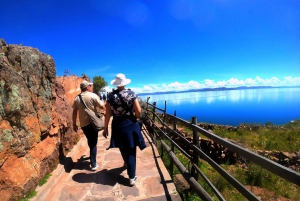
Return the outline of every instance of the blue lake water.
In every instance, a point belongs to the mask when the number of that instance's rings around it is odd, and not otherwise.
[[[181,93],[163,94],[143,95],[139,95],[140,98],[145,101],[150,96],[150,103],[156,102],[158,107],[164,109],[166,100],[166,112],[173,115],[175,110],[178,117],[190,121],[192,117],[197,117],[197,122],[201,122],[236,126],[243,123],[250,124],[263,124],[270,122],[276,125],[281,125],[300,118],[300,88],[266,88],[262,89],[253,89],[235,90],[213,91],[189,92]]]

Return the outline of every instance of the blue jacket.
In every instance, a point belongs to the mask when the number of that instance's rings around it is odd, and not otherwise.
[[[116,148],[114,147],[123,148],[132,148],[136,146],[137,146],[142,150],[147,147],[143,137],[139,123],[137,121],[133,121],[129,118],[127,118],[113,117],[112,124],[112,134],[109,148]]]

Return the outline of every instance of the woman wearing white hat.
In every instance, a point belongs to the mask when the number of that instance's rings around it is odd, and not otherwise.
[[[136,172],[136,146],[138,146],[142,151],[146,146],[143,136],[142,137],[140,126],[136,119],[140,116],[141,112],[141,108],[137,99],[136,94],[132,91],[124,88],[132,81],[126,78],[124,74],[117,74],[114,80],[111,81],[111,84],[117,87],[117,90],[114,90],[112,94],[107,98],[106,112],[105,119],[105,127],[103,132],[103,136],[106,137],[108,136],[108,127],[109,121],[111,116],[113,116],[112,125],[112,134],[109,148],[119,148],[125,165],[127,166],[127,172],[129,177],[129,181],[131,186],[135,185],[137,179]]]

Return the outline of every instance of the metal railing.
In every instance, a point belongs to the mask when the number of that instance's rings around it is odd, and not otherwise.
[[[191,123],[176,116],[176,110],[173,115],[171,115],[166,113],[166,101],[165,104],[165,109],[157,108],[155,101],[153,104],[149,103],[149,98],[147,98],[146,105],[146,112],[145,117],[146,121],[150,122],[148,126],[151,129],[148,129],[150,135],[153,141],[157,146],[159,141],[161,145],[161,156],[162,158],[165,151],[168,154],[170,159],[170,164],[169,169],[171,177],[173,177],[173,167],[175,165],[193,190],[194,190],[201,199],[206,200],[213,200],[211,196],[206,192],[198,182],[199,174],[208,185],[219,200],[225,200],[222,195],[199,168],[199,163],[200,159],[204,160],[208,163],[225,179],[246,198],[249,200],[261,200],[225,170],[211,158],[202,151],[199,145],[199,133],[219,144],[220,144],[227,148],[231,151],[265,169],[290,182],[300,186],[300,173],[276,163],[273,161],[228,141],[198,126],[197,125],[197,120],[194,116]],[[191,142],[179,133],[177,131],[177,124],[179,123],[193,131],[193,141]],[[189,161],[193,165],[190,171],[181,163],[174,153],[175,146]],[[190,147],[193,151],[192,156],[188,153],[169,136],[180,138],[181,142]],[[168,119],[168,123],[173,122],[172,129],[166,122],[166,118]],[[170,148],[164,140],[167,139],[171,143]]]

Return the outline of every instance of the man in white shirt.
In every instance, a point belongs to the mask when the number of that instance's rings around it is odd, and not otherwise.
[[[98,133],[94,128],[87,113],[85,112],[85,108],[78,94],[75,98],[73,106],[73,113],[72,117],[73,123],[73,129],[76,133],[78,129],[76,122],[77,117],[77,113],[79,113],[79,118],[80,126],[84,133],[87,139],[89,148],[90,148],[90,158],[91,170],[93,171],[97,170],[98,166],[97,162],[96,161],[97,151]],[[80,96],[81,94],[82,99],[87,107],[89,109],[95,112],[97,112],[97,107],[100,108],[104,109],[105,108],[103,103],[100,99],[99,96],[94,93],[93,92],[93,83],[85,80],[80,84],[81,91]]]

